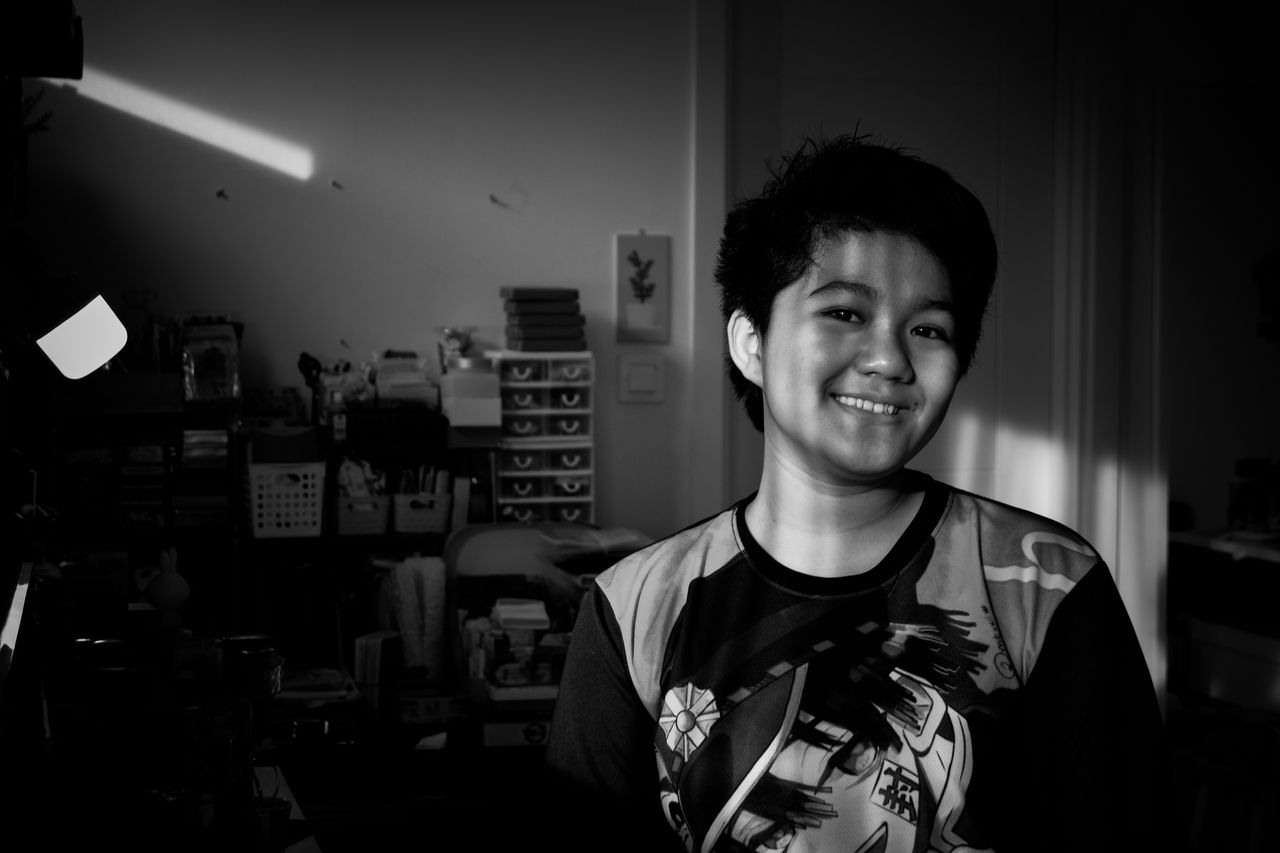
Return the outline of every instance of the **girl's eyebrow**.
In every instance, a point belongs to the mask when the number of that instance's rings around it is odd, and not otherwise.
[[[841,293],[869,301],[875,304],[882,300],[882,290],[863,281],[839,279],[833,279],[810,292],[805,298],[810,299],[831,295],[833,293]],[[954,304],[949,300],[925,297],[919,299],[910,306],[910,313],[918,313],[931,310],[941,311],[955,316]]]
[[[911,313],[919,313],[932,310],[946,313],[953,316],[955,315],[955,311],[953,303],[949,300],[943,299],[923,298],[918,300],[912,307],[913,309]]]
[[[879,301],[881,297],[881,292],[878,288],[860,281],[839,279],[833,279],[810,292],[806,298],[815,298],[833,293],[843,293],[868,300],[874,303]]]

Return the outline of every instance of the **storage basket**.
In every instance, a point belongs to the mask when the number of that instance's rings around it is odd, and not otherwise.
[[[322,524],[325,469],[324,462],[307,463],[247,463],[246,479],[247,501],[250,527],[255,538],[295,537],[319,536]]]
[[[423,493],[419,494],[394,494],[393,526],[396,532],[414,533],[443,532],[447,529],[452,501],[452,495],[445,493]]]
[[[338,535],[375,535],[385,533],[388,527],[391,505],[390,495],[373,495],[371,496],[343,496],[338,498],[336,516]]]

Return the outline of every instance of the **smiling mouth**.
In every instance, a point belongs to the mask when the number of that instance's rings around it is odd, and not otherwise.
[[[874,414],[895,415],[901,411],[900,407],[887,403],[881,403],[854,396],[837,394],[831,396],[841,405]]]

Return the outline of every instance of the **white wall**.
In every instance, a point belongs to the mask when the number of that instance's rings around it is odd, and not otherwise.
[[[499,286],[544,284],[579,288],[598,369],[599,522],[661,534],[688,523],[689,417],[691,186],[693,130],[693,14],[688,0],[659,0],[639,6],[563,0],[533,4],[511,0],[459,4],[380,2],[77,0],[85,31],[85,66],[302,145],[314,155],[315,175],[303,182],[46,84],[41,109],[52,109],[51,131],[31,138],[27,216],[47,254],[96,278],[109,293],[138,288],[154,291],[160,313],[233,312],[246,322],[244,377],[249,385],[299,385],[298,353],[359,360],[388,346],[434,352],[436,325],[500,327]],[[642,405],[617,403],[612,238],[640,230],[673,236],[672,344],[652,348],[667,360],[665,403]]]

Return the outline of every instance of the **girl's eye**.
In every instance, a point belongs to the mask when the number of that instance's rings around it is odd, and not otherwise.
[[[843,322],[848,322],[860,319],[856,312],[850,309],[844,308],[834,308],[823,312],[828,316]]]
[[[913,331],[913,333],[926,338],[944,341],[950,341],[949,336],[945,330],[939,327],[933,326],[918,326]]]

